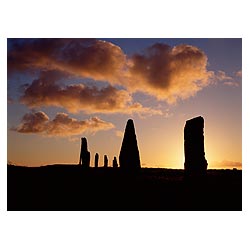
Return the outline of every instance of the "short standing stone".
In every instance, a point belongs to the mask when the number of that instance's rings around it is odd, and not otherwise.
[[[113,168],[117,168],[118,166],[117,159],[118,158],[114,157],[113,162]]]

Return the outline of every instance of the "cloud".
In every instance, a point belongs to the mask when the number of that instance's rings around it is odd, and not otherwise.
[[[39,112],[33,113],[28,113],[24,115],[22,119],[22,123],[16,128],[13,128],[13,131],[14,130],[21,133],[40,133],[45,131],[46,126],[47,122],[48,124],[49,118],[44,112],[40,111]]]
[[[224,71],[218,71],[217,75],[217,79],[221,81],[226,81],[234,79],[233,78],[227,75],[226,74]]]
[[[240,70],[235,73],[236,76],[241,78],[242,76],[242,70]]]
[[[95,80],[108,81],[112,86],[121,85],[131,93],[140,91],[169,103],[173,103],[180,99],[186,99],[194,95],[212,82],[209,79],[213,76],[213,72],[207,70],[207,63],[208,59],[205,53],[197,47],[183,44],[172,47],[166,44],[161,43],[157,43],[145,49],[143,53],[137,53],[131,56],[126,55],[120,47],[105,41],[94,39],[26,39],[20,40],[10,39],[11,45],[8,54],[8,72],[38,70],[44,70],[49,71],[54,70],[66,72],[74,76],[78,76],[87,77]],[[72,86],[61,90],[67,92],[69,88],[73,88],[78,93],[82,91],[80,86]],[[128,94],[123,91],[118,93],[124,97]],[[74,106],[69,108],[73,110]]]
[[[124,134],[124,132],[120,130],[116,130],[115,133],[117,137],[123,138]]]
[[[70,117],[65,113],[58,113],[53,120],[50,120],[48,116],[42,111],[34,112],[25,114],[22,119],[21,124],[15,128],[11,129],[20,133],[26,133],[41,134],[47,136],[52,136],[65,137],[74,135],[78,135],[84,133],[94,133],[101,130],[108,130],[114,128],[114,124],[104,121],[97,117],[93,117],[87,120],[78,120]]]
[[[169,103],[176,102],[177,99],[185,99],[194,95],[204,87],[209,84],[209,79],[212,75],[212,72],[207,71],[206,67],[207,65],[207,57],[204,52],[196,47],[188,45],[179,45],[174,47],[164,44],[154,44],[154,45],[146,49],[144,53],[133,55],[130,61],[129,75],[130,89],[137,91],[142,91],[155,96],[159,99],[167,100]]]
[[[83,110],[86,113],[116,113],[116,112],[129,114],[136,113],[147,115],[154,114],[161,114],[160,110],[156,110],[146,107],[144,107],[138,102],[133,103],[132,97],[127,90],[119,90],[110,85],[102,88],[98,88],[94,86],[90,87],[84,84],[73,84],[66,86],[61,86],[55,82],[66,76],[66,72],[52,71],[43,71],[38,79],[34,80],[30,85],[26,85],[23,96],[20,97],[20,102],[31,108],[37,107],[50,106],[62,107],[70,112],[75,113]]]
[[[229,86],[233,86],[238,87],[240,85],[239,81],[236,81],[233,77],[229,76],[223,71],[218,71],[215,75],[214,73],[213,80],[215,82],[221,82],[225,85]],[[240,74],[239,71],[235,74],[238,78],[238,75],[236,74]]]
[[[224,82],[224,85],[231,86],[233,86],[238,87],[239,85],[239,83],[235,81],[226,81],[228,82]]]
[[[17,71],[28,71],[37,69],[50,70],[57,70],[64,71],[77,76],[89,77],[96,80],[100,80],[112,82],[119,82],[120,77],[126,62],[126,56],[121,49],[121,48],[109,42],[93,39],[24,39],[20,41],[19,39],[9,39],[13,42],[11,48],[8,52],[8,72],[11,73]]]

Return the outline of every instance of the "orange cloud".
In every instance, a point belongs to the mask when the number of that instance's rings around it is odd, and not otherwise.
[[[113,113],[117,112],[130,114],[134,113],[147,114],[161,114],[161,112],[150,108],[144,107],[139,102],[133,103],[131,95],[125,90],[119,90],[110,85],[104,88],[90,87],[84,84],[73,84],[66,86],[61,86],[55,82],[66,75],[65,73],[57,71],[43,71],[38,79],[34,80],[31,85],[27,85],[23,95],[20,99],[20,102],[32,108],[46,106],[51,106],[62,107],[73,113],[83,111],[86,113]]]
[[[96,80],[100,80],[112,82],[119,82],[126,60],[126,57],[121,48],[109,42],[93,39],[23,39],[23,43],[15,43],[15,38],[11,49],[8,53],[8,72],[27,70],[28,71],[33,69],[56,70],[65,71],[72,74],[85,77],[89,77]]]
[[[116,130],[115,133],[117,137],[123,138],[124,134],[124,132],[120,130]]]
[[[133,55],[129,62],[130,66],[129,73],[129,87],[134,91],[142,91],[155,96],[159,99],[167,100],[169,103],[176,102],[177,99],[186,99],[196,94],[201,89],[209,84],[209,79],[212,75],[212,72],[207,71],[206,67],[207,65],[207,57],[204,52],[196,47],[188,45],[179,45],[174,47],[164,44],[155,44],[147,49],[146,48],[145,53]]]
[[[205,53],[197,47],[189,45],[180,45],[172,47],[166,44],[157,43],[148,48],[142,54],[135,54],[130,57],[125,54],[120,47],[105,41],[93,39],[23,39],[22,42],[13,42],[12,47],[8,52],[8,72],[37,69],[40,70],[54,70],[63,71],[75,76],[79,76],[91,78],[95,80],[107,81],[112,85],[121,85],[130,91],[135,92],[140,91],[171,103],[175,102],[179,99],[186,99],[194,95],[203,88],[212,82],[208,80],[213,76],[213,72],[207,71],[207,57]],[[125,92],[119,92],[119,97],[123,96],[122,99],[127,98]],[[82,92],[81,87],[75,87],[77,93]],[[74,111],[75,107],[66,107]]]
[[[58,113],[53,120],[50,120],[48,116],[44,112],[40,111],[38,112],[34,112],[28,113],[23,116],[21,124],[17,127],[11,129],[20,133],[29,133],[40,134],[48,136],[56,136],[63,137],[82,134],[83,133],[87,133],[89,132],[94,133],[101,130],[108,130],[115,127],[113,124],[102,120],[97,117],[93,117],[87,120],[79,120],[69,117],[68,114],[62,113]]]
[[[24,115],[22,119],[22,123],[16,128],[13,128],[13,131],[14,130],[21,133],[41,133],[45,131],[46,124],[48,123],[49,119],[49,118],[44,112],[40,111],[39,112],[33,113],[28,113]]]

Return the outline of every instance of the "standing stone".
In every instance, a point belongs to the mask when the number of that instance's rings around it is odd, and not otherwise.
[[[87,148],[87,140],[84,136],[84,138],[81,138],[81,147],[80,156],[79,165],[82,165],[84,167],[89,167],[90,165],[90,153]]]
[[[207,167],[207,162],[205,158],[204,143],[204,134],[203,136],[204,121],[203,117],[199,116],[199,117],[194,118],[187,121],[184,130],[184,145],[185,159],[184,168],[186,173],[191,174],[202,174],[206,173]]]
[[[98,167],[99,155],[97,152],[95,155],[95,167],[97,168]]]
[[[117,168],[118,166],[117,159],[118,158],[114,157],[113,162],[113,168]]]
[[[136,169],[141,168],[139,152],[137,144],[137,141],[135,131],[134,124],[132,119],[129,119],[126,126],[123,140],[120,152],[119,159],[119,163],[121,168],[126,169]]]
[[[104,167],[108,167],[108,159],[107,155],[104,155]]]

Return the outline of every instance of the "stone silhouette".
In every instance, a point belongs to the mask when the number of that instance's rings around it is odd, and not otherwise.
[[[84,167],[89,167],[90,165],[90,153],[87,148],[87,140],[84,136],[84,138],[81,138],[81,147],[80,156],[79,165],[82,165]]]
[[[113,168],[117,168],[118,166],[117,159],[118,158],[114,157],[113,162]]]
[[[108,159],[107,155],[104,155],[104,167],[108,167]]]
[[[187,121],[186,122],[184,130],[184,145],[185,159],[184,168],[186,173],[189,174],[202,174],[206,173],[207,167],[207,162],[205,158],[204,143],[204,136],[203,131],[204,125],[204,121],[203,117],[199,116],[194,118]]]
[[[99,155],[97,152],[95,155],[95,167],[97,168],[98,167]]]
[[[135,131],[134,124],[132,119],[129,119],[127,122],[124,135],[119,157],[119,163],[121,168],[126,169],[137,169],[141,168],[139,152],[137,142]]]

